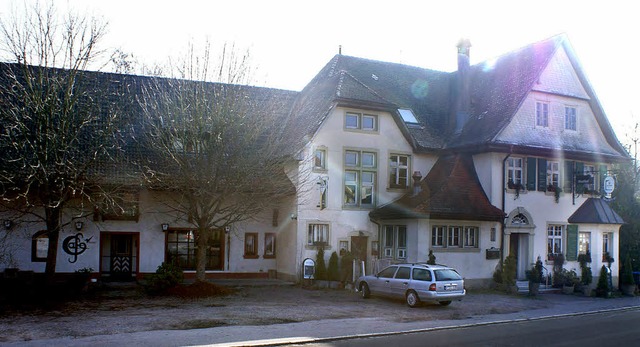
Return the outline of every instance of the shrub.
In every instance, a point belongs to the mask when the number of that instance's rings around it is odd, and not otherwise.
[[[152,274],[146,277],[145,291],[150,294],[160,294],[166,292],[170,288],[174,287],[182,283],[184,279],[184,275],[182,269],[177,266],[170,263],[165,263],[163,262],[157,269],[155,274]]]
[[[331,255],[329,260],[328,269],[328,280],[333,281],[339,281],[340,278],[338,260],[338,256],[336,252],[334,250]]]
[[[505,287],[510,287],[515,285],[516,273],[516,259],[514,255],[509,255],[505,260],[503,265],[502,274],[502,282]]]
[[[604,264],[601,268],[597,285],[596,290],[596,295],[602,297],[608,297],[611,290],[609,286],[608,276],[608,272],[606,267]]]
[[[635,281],[633,277],[633,270],[630,256],[628,254],[625,259],[625,262],[623,268],[622,266],[622,271],[620,280],[621,284],[626,285],[631,285],[635,284]]]
[[[536,283],[541,283],[543,279],[543,266],[540,257],[538,257],[536,262],[532,269],[526,271],[526,275],[529,282]]]
[[[589,252],[585,253],[587,254],[581,254],[578,256],[578,260],[580,264],[581,270],[581,278],[580,283],[587,286],[590,285],[593,279],[591,266],[586,265],[592,261],[591,256]]]
[[[324,249],[320,246],[317,251],[316,260],[316,267],[314,277],[315,280],[326,280],[327,278],[327,269],[325,264],[324,253]]]
[[[436,265],[436,259],[435,255],[434,255],[432,250],[429,250],[428,259],[427,264],[432,265]]]

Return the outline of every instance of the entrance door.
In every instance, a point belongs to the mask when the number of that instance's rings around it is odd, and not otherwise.
[[[365,273],[371,272],[371,269],[368,269],[369,265],[367,262],[367,248],[368,236],[351,236],[351,253],[355,260],[356,259],[358,264],[357,268],[357,272],[361,272],[361,266],[360,268],[361,261],[364,261],[365,267]],[[356,277],[358,277],[359,273],[355,273]]]
[[[133,280],[132,276],[133,262],[133,235],[129,234],[111,234],[110,271],[111,279],[116,280]]]
[[[519,280],[526,280],[526,271],[529,267],[528,258],[528,248],[529,234],[525,233],[511,233],[510,236],[509,254],[515,256],[516,260],[516,278]]]

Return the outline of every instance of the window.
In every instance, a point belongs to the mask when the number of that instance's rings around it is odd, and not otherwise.
[[[32,262],[46,262],[47,258],[49,243],[48,234],[46,230],[43,230],[36,233],[32,236]]]
[[[375,203],[375,197],[376,161],[376,153],[363,151],[347,150],[345,154],[344,196],[344,205],[355,207],[373,207]]]
[[[390,176],[389,188],[407,188],[409,184],[409,163],[410,157],[406,155],[402,155],[392,154],[390,157]]]
[[[574,107],[565,107],[565,129],[568,130],[576,130],[576,108]]]
[[[276,237],[275,233],[265,233],[264,254],[264,258],[275,258],[276,254]]]
[[[347,240],[340,240],[339,243],[339,255],[342,256],[343,256],[348,252],[349,248],[349,241]]]
[[[385,258],[402,259],[406,259],[407,255],[407,237],[406,226],[398,225],[399,226],[385,225],[383,234],[384,256]]]
[[[351,130],[376,131],[377,131],[377,123],[378,117],[375,115],[363,114],[359,113],[347,112],[345,118],[345,128]]]
[[[327,190],[328,182],[328,177],[318,177],[317,184],[318,188],[320,192],[320,197],[319,202],[317,206],[321,209],[323,209],[327,207],[327,194],[328,188]]]
[[[520,158],[511,157],[507,159],[507,183],[509,188],[514,189],[518,186],[522,187],[523,181],[523,160],[524,159]]]
[[[432,281],[431,272],[425,269],[415,268],[413,270],[413,278],[414,280],[423,281]]]
[[[548,186],[559,187],[560,178],[559,163],[560,162],[554,161],[547,161],[547,177],[546,181]]]
[[[444,242],[445,242],[447,226],[434,226],[432,229],[432,241],[431,245],[437,247],[443,247],[445,246]]]
[[[597,171],[596,170],[596,166],[594,165],[588,164],[584,164],[583,170],[583,174],[590,177],[587,184],[583,184],[584,191],[592,192],[596,192],[596,187],[599,187],[597,180],[598,175],[596,175]]]
[[[477,227],[465,227],[464,230],[464,240],[463,247],[467,247],[476,248],[478,247],[478,236],[479,232]]]
[[[326,170],[327,168],[326,163],[327,157],[326,159],[327,153],[327,152],[325,148],[318,148],[315,150],[314,157],[314,167],[313,165],[314,170],[320,170],[318,171]]]
[[[549,104],[544,102],[536,102],[536,125],[542,127],[549,127],[548,122]]]
[[[603,233],[602,246],[603,261],[606,262],[608,261],[607,257],[613,257],[613,233]]]
[[[310,224],[308,228],[308,238],[307,243],[309,246],[320,245],[325,245],[328,243],[329,231],[329,224]]]
[[[395,276],[396,279],[410,279],[411,272],[411,268],[409,267],[399,267],[399,268]]]
[[[475,226],[435,226],[432,228],[431,243],[432,247],[463,248],[479,248],[479,228]]]
[[[579,233],[578,244],[578,253],[581,254],[585,254],[590,253],[590,241],[591,233],[589,232],[581,232]]]
[[[195,270],[196,266],[196,258],[195,254],[196,250],[194,230],[184,229],[169,229],[166,233],[166,239],[165,258],[167,262],[177,266],[185,270]],[[224,231],[220,229],[211,230],[208,240],[206,255],[205,266],[205,270],[222,270],[224,263],[223,255],[224,243],[222,242],[224,238]]]
[[[547,232],[547,243],[548,249],[547,251],[549,260],[554,260],[555,256],[562,253],[562,241],[564,225],[549,225]]]
[[[462,237],[462,227],[456,226],[450,226],[448,231],[448,235],[447,246],[450,247],[459,247],[463,244],[461,243]]]
[[[393,278],[394,275],[398,267],[396,266],[389,266],[378,273],[378,276],[381,278]]]
[[[245,233],[244,242],[244,258],[258,258],[258,234],[256,233]]]

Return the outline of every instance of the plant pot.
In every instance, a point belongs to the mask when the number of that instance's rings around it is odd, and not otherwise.
[[[572,294],[574,292],[575,288],[573,285],[567,286],[569,285],[564,285],[562,288],[563,295],[564,294]]]
[[[536,296],[539,294],[539,290],[540,284],[539,282],[531,282],[531,280],[528,284],[529,290],[529,295],[532,296]]]
[[[636,286],[635,284],[624,284],[620,286],[620,288],[622,292],[625,296],[635,296],[635,292]]]

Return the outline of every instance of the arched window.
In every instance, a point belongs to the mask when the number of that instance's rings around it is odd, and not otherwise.
[[[511,223],[513,225],[528,225],[529,223],[528,219],[524,214],[520,213],[513,217]]]

